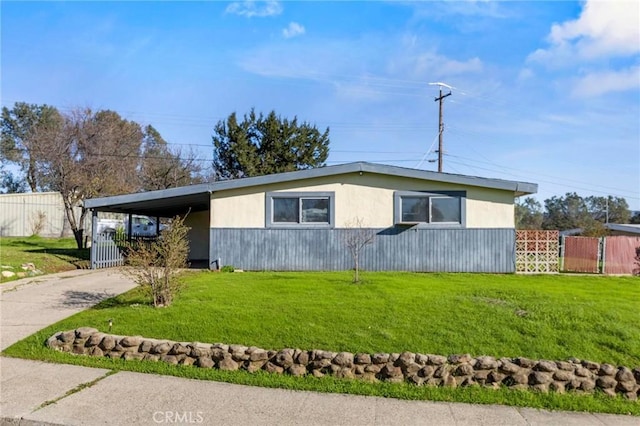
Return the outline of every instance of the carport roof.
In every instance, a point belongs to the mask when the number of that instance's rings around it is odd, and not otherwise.
[[[96,211],[141,214],[152,216],[169,217],[189,211],[207,211],[209,207],[211,193],[220,191],[286,182],[351,173],[369,173],[478,187],[510,191],[516,196],[531,194],[537,192],[537,184],[531,183],[444,173],[362,162],[355,162],[346,164],[247,178],[213,182],[155,191],[89,199],[84,202],[85,207]]]

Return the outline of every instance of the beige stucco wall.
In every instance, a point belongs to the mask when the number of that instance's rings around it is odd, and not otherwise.
[[[192,212],[185,218],[185,225],[191,228],[188,232],[188,237],[190,245],[189,259],[209,259],[209,214],[208,210],[203,212]]]
[[[335,193],[335,226],[340,228],[357,218],[362,219],[366,227],[389,227],[394,225],[393,208],[394,192],[398,190],[413,191],[466,191],[466,228],[514,228],[514,197],[512,192],[413,179],[368,173],[351,173],[343,175],[332,176],[306,180],[216,192],[212,194],[211,207],[211,226],[222,228],[265,228],[265,198],[267,192],[292,191],[296,192],[329,191]]]

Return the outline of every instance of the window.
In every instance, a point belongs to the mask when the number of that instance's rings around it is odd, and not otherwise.
[[[266,202],[266,223],[267,227],[285,227],[289,226],[300,227],[331,227],[334,223],[334,192],[274,192],[272,193],[267,193]]]
[[[395,224],[428,224],[436,226],[442,225],[457,226],[464,226],[465,218],[464,202],[466,195],[464,191],[446,192],[421,192],[397,191],[394,196]]]

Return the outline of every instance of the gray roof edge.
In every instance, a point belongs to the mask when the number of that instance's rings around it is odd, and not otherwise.
[[[365,172],[449,183],[512,191],[520,195],[537,193],[538,185],[533,183],[511,181],[491,178],[477,177],[406,168],[402,167],[361,162],[343,164],[263,176],[246,178],[234,180],[213,182],[211,191],[219,191],[284,182],[358,172]]]
[[[212,183],[199,184],[167,189],[119,195],[88,199],[84,200],[84,207],[90,209],[110,206],[116,204],[120,204],[143,201],[170,198],[207,192],[211,192]]]
[[[609,223],[604,226],[611,230],[628,232],[632,233],[636,233],[640,234],[640,224],[625,224]]]
[[[261,176],[200,184],[154,191],[88,199],[84,201],[85,208],[91,209],[127,203],[176,197],[201,193],[221,191],[286,182],[358,172],[372,173],[463,185],[510,191],[517,195],[533,194],[537,192],[538,184],[531,183],[437,172],[363,162],[354,162],[343,164]]]

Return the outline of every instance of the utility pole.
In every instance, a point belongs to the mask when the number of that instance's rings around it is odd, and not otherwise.
[[[443,135],[444,131],[443,112],[443,100],[452,94],[451,89],[453,88],[445,83],[438,82],[434,83],[429,83],[429,85],[439,85],[439,96],[435,98],[435,101],[439,102],[439,136],[438,159],[438,172],[442,173],[443,169]],[[443,95],[443,86],[449,88],[449,93]]]

